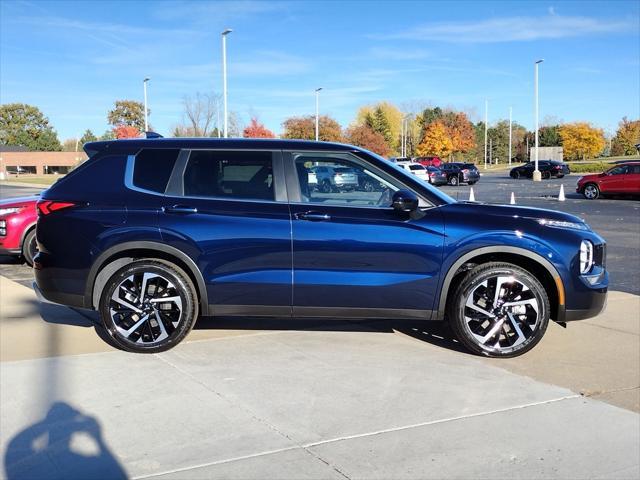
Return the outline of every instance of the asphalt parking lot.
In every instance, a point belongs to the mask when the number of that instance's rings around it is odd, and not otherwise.
[[[539,183],[510,180],[504,173],[486,175],[473,187],[476,201],[508,203],[512,190],[518,204],[562,210],[581,216],[607,240],[612,291],[606,312],[594,319],[573,323],[566,330],[554,324],[538,347],[520,358],[496,361],[465,353],[440,324],[421,323],[296,321],[247,319],[202,319],[187,341],[167,353],[147,356],[126,354],[106,344],[94,313],[39,303],[30,287],[31,271],[15,262],[0,265],[0,374],[2,477],[7,478],[482,478],[640,478],[640,242],[640,201],[628,199],[586,201],[573,193],[577,175]],[[454,197],[468,200],[469,186],[441,188]],[[566,202],[556,200],[561,182],[565,186]],[[2,187],[1,196],[29,193]]]

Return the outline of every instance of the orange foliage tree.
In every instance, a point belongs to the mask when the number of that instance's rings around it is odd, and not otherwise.
[[[360,125],[348,129],[346,133],[346,141],[352,144],[363,148],[369,150],[382,156],[386,156],[391,153],[391,149],[383,135],[375,131],[370,127],[366,125]]]
[[[243,131],[243,138],[275,138],[275,134],[264,126],[264,124],[261,124],[256,117],[252,117],[250,123]]]
[[[442,121],[436,120],[428,125],[425,129],[422,141],[417,147],[416,152],[418,156],[429,156],[434,155],[440,157],[445,157],[453,152],[453,143],[448,130]]]
[[[113,133],[117,139],[136,138],[140,137],[140,130],[135,126],[130,125],[120,124],[113,129]]]

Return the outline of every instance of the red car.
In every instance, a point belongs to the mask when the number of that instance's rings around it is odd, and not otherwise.
[[[578,180],[576,192],[583,194],[586,199],[593,199],[610,194],[617,194],[640,195],[640,161],[619,164],[602,173],[598,174],[585,175]]]
[[[35,235],[35,231],[37,216],[36,204],[39,198],[38,196],[30,196],[32,197],[15,198],[7,199],[0,201],[0,255],[9,255],[21,257],[31,266],[33,263],[33,257],[37,251]]]
[[[426,167],[432,166],[438,168],[442,165],[442,161],[439,157],[435,156],[429,156],[425,157],[418,157],[413,160],[413,161],[421,164]]]

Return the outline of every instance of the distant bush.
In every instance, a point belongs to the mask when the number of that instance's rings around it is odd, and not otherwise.
[[[568,162],[570,169],[572,173],[600,173],[614,166],[610,163],[604,162],[582,163],[574,163]]]

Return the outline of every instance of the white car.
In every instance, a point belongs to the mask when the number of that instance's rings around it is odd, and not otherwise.
[[[429,173],[426,167],[418,163],[412,162],[399,162],[396,164],[406,170],[407,170],[421,179],[428,183],[429,181]]]

